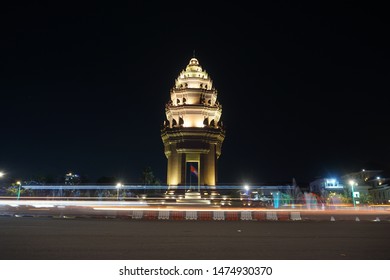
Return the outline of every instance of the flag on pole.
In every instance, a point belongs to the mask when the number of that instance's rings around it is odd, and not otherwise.
[[[198,173],[196,169],[193,165],[190,165],[190,169],[191,173],[192,173],[197,176],[198,176]]]

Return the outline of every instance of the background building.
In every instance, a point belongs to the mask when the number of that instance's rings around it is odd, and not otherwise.
[[[375,204],[390,204],[390,184],[389,186],[390,181],[388,177],[383,183],[384,184],[379,185],[376,187],[369,189],[369,194],[370,194],[372,198],[372,202]]]
[[[80,176],[78,174],[68,173],[66,174],[65,175],[65,185],[76,185],[80,184],[81,180]]]
[[[343,193],[344,189],[344,185],[340,183],[338,179],[334,178],[320,178],[315,180],[310,183],[309,188],[310,192],[314,193],[322,197],[327,197],[330,192],[339,193]]]
[[[309,191],[318,195],[326,199],[330,193],[343,194],[347,198],[349,197],[355,205],[364,204],[390,204],[390,178],[385,177],[382,170],[368,170],[362,169],[361,171],[349,173],[342,175],[340,181],[333,178],[320,178],[315,180],[310,183]]]
[[[342,176],[341,175],[341,179],[346,188],[351,192],[352,190],[352,186],[354,191],[359,193],[359,197],[361,195],[368,195],[369,193],[369,189],[374,188],[376,183],[375,180],[379,180],[378,179],[383,171],[381,170],[367,170],[363,169],[360,171],[346,174]]]

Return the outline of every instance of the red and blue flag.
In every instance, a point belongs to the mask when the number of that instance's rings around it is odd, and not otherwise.
[[[190,169],[191,173],[197,176],[198,176],[198,173],[196,168],[192,165],[190,165]]]

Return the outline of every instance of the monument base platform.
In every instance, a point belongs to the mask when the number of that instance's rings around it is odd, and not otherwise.
[[[183,199],[177,199],[176,201],[177,203],[188,204],[211,204],[211,201],[208,199],[202,199],[201,194],[200,192],[192,191],[186,191]]]

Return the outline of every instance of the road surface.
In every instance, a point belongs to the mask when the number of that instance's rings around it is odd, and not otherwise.
[[[357,260],[382,259],[387,261],[390,257],[390,244],[389,240],[390,224],[389,220],[373,221],[314,221],[206,221],[138,220],[114,218],[76,218],[72,219],[36,217],[4,217],[0,218],[0,259],[17,260],[21,259],[56,260],[70,259],[75,260],[172,260],[180,259],[197,260],[257,259],[262,260],[335,260],[342,259]]]

